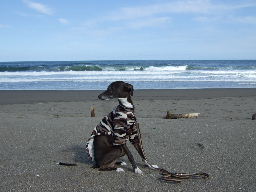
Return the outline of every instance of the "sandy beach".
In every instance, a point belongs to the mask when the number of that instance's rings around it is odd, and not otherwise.
[[[107,191],[216,191],[241,191],[252,192],[256,191],[256,165],[256,121],[251,120],[252,113],[256,113],[256,89],[201,89],[197,90],[137,90],[134,95],[135,112],[140,125],[145,150],[150,162],[173,172],[205,172],[210,175],[210,179],[186,180],[178,184],[167,183],[159,181],[160,175],[155,171],[144,167],[138,155],[129,143],[135,158],[143,172],[143,175],[137,175],[131,171],[131,166],[126,157],[122,158],[129,164],[123,167],[125,172],[118,173],[114,171],[108,172],[100,172],[96,169],[91,168],[92,164],[85,153],[85,145],[95,125],[117,105],[117,100],[103,101],[98,100],[97,96],[101,91],[0,91],[0,191],[84,191],[88,192]],[[164,119],[167,110],[177,113],[201,113],[198,119]],[[77,163],[76,167],[66,167],[58,165],[59,161]],[[96,107],[96,118],[90,118],[90,106]]]

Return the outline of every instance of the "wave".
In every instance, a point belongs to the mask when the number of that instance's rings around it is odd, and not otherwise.
[[[104,70],[100,67],[96,65],[73,65],[69,66],[0,66],[0,72],[15,72],[28,71],[32,72],[49,71],[56,71],[54,72],[61,71],[100,71]]]
[[[120,79],[128,81],[132,80],[141,81],[150,81],[154,80],[161,81],[176,81],[181,80],[185,81],[192,80],[201,81],[199,80],[210,81],[220,81],[218,80],[227,81],[232,81],[236,80],[241,81],[256,81],[256,71],[193,71],[182,71],[180,68],[180,71],[163,71],[159,70],[133,71],[92,71],[89,73],[86,71],[68,71],[48,72],[44,71],[38,72],[27,72],[29,71],[21,72],[0,72],[0,82],[17,82],[21,81],[25,82],[34,81],[93,81],[100,80],[98,81],[115,80],[120,80]]]
[[[240,65],[226,66],[228,65],[220,66],[222,65],[218,66],[200,66],[188,65],[186,69],[187,70],[191,70],[191,71],[195,70],[210,71],[235,71],[252,70],[256,70],[256,65],[250,65],[252,66],[244,65]]]
[[[74,71],[79,72],[92,71],[96,72],[103,71],[139,71],[148,72],[152,71],[167,72],[198,71],[235,71],[239,70],[246,71],[250,70],[252,71],[256,71],[256,60],[249,61],[245,60],[241,61],[234,61],[230,60],[224,61],[179,61],[161,60],[159,61],[151,60],[148,61],[90,61],[86,62],[74,61],[75,62],[67,61],[58,61],[26,62],[0,62],[0,72],[61,72]]]
[[[69,65],[67,66],[0,66],[0,72],[44,72],[56,72],[77,71],[175,71],[196,70],[210,70],[208,71],[217,70],[221,70],[220,68],[214,67],[202,67],[185,65],[181,66],[128,66],[122,65],[124,66],[116,65],[118,66],[108,65],[104,66],[94,65]]]
[[[0,72],[28,72],[39,72],[43,71],[48,72],[55,72],[76,71],[175,71],[186,70],[187,66],[134,66],[116,65],[118,66],[110,65],[103,66],[95,65],[81,65],[53,66],[41,66],[43,65],[35,66],[19,66],[21,65],[16,66],[12,66],[8,65],[10,66],[0,66]]]

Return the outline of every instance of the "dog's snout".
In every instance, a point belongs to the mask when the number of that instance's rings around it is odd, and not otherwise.
[[[103,100],[102,98],[102,94],[100,94],[99,96],[98,94],[98,99]]]
[[[108,100],[113,98],[113,96],[108,94],[106,90],[105,92],[104,92],[99,95],[98,96],[99,99],[102,100]]]
[[[97,97],[101,100],[105,100],[109,99],[105,96],[101,94],[102,95],[100,95]]]

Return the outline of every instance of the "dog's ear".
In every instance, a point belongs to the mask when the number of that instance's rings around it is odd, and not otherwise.
[[[127,89],[132,97],[133,95],[133,90],[134,92],[133,85],[126,83],[125,85],[126,91]]]

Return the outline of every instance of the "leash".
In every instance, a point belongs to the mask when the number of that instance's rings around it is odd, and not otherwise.
[[[155,168],[157,167],[150,165],[148,162],[147,165],[150,169],[157,170],[161,176],[159,179],[161,181],[169,182],[174,183],[179,183],[183,180],[188,179],[205,179],[209,178],[209,174],[203,172],[193,173],[184,173],[170,172],[162,168]]]
[[[203,172],[193,173],[192,174],[186,173],[172,173],[164,169],[160,169],[162,168],[158,169],[159,171],[160,176],[161,174],[160,180],[163,181],[176,183],[180,183],[182,180],[187,179],[205,179],[209,178],[209,174]]]

